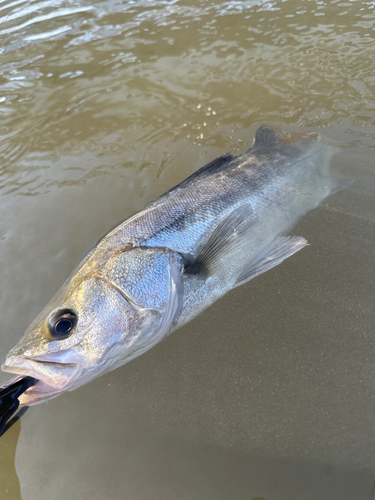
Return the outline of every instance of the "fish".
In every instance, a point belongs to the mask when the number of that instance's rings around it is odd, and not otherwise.
[[[330,159],[338,150],[313,139],[303,139],[290,143],[270,127],[264,126],[257,130],[252,147],[243,155],[225,154],[198,170],[103,237],[75,269],[56,295],[32,323],[16,346],[10,351],[2,365],[2,371],[16,374],[16,379],[27,377],[37,380],[18,396],[19,407],[35,405],[81,386],[143,354],[167,336],[194,318],[226,293],[278,265],[308,245],[304,237],[287,235],[302,216],[319,205],[327,196],[338,190],[339,181],[331,174]]]

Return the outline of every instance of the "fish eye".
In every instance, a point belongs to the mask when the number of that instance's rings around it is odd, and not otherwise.
[[[54,339],[59,340],[66,339],[72,334],[73,330],[76,325],[77,321],[77,317],[74,311],[68,309],[64,309],[56,312],[50,319],[48,325],[50,334]]]

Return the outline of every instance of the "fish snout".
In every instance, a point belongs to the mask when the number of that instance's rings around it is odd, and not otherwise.
[[[84,358],[77,353],[70,351],[62,351],[54,353],[50,353],[39,356],[28,357],[24,356],[9,356],[1,367],[3,371],[25,376],[30,376],[38,380],[37,384],[30,388],[21,396],[20,400],[21,404],[31,404],[42,401],[70,388],[80,375],[84,367]]]

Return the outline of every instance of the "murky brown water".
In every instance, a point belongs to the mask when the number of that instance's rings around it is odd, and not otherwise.
[[[142,357],[86,386],[29,410],[21,422],[0,440],[0,499],[19,500],[102,499],[165,500],[332,500],[375,499],[375,339],[374,332],[375,156],[375,81],[374,2],[274,1],[123,1],[89,2],[4,0],[0,2],[0,206],[1,360],[32,320],[55,293],[77,263],[104,233],[205,163],[228,151],[243,151],[250,146],[258,124],[268,123],[288,132],[313,131],[344,150],[332,160],[337,171],[355,179],[349,190],[336,194],[301,220],[293,233],[306,237],[312,245],[275,269],[235,291]],[[10,377],[1,373],[0,385]]]

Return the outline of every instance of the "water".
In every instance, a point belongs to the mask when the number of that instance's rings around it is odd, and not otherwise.
[[[293,233],[307,238],[312,245],[275,269],[227,295],[198,318],[135,361],[78,390],[31,409],[0,441],[0,498],[12,500],[109,499],[240,500],[358,500],[375,498],[374,407],[375,403],[374,274],[375,187],[374,2],[274,1],[116,1],[96,2],[4,0],[0,2],[0,207],[1,355],[2,359],[82,258],[102,235],[204,164],[227,151],[243,152],[250,146],[257,126],[266,122],[289,134],[319,134],[326,143],[343,147],[333,161],[334,170],[355,180],[348,190],[335,194],[301,220]],[[10,379],[2,372],[0,385]]]

